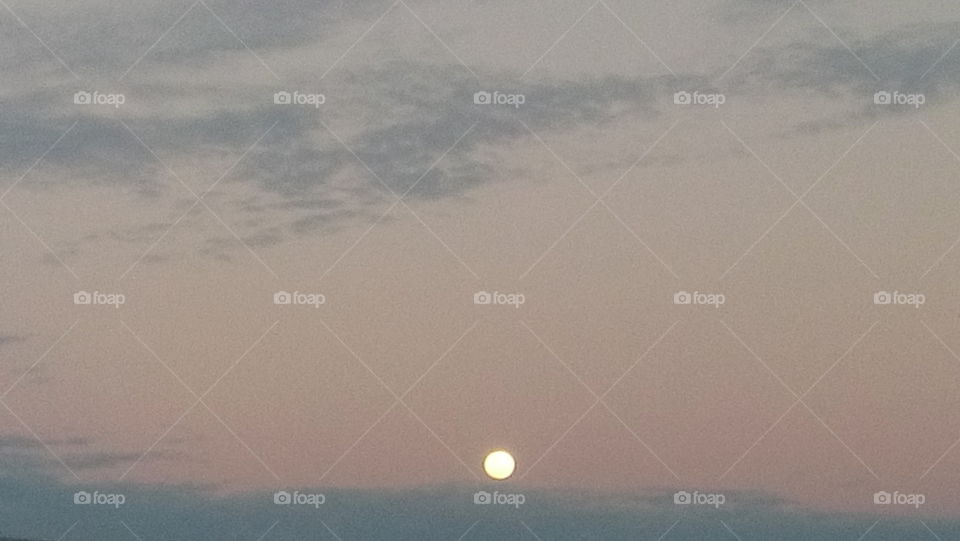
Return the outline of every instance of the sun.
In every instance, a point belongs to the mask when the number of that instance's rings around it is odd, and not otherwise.
[[[483,464],[483,468],[485,472],[491,479],[498,480],[504,480],[510,477],[514,473],[516,466],[515,458],[508,452],[501,449],[489,453],[485,458]]]

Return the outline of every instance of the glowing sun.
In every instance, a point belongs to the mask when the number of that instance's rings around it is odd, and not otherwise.
[[[498,480],[504,480],[510,477],[514,473],[516,465],[514,457],[508,452],[504,450],[497,450],[488,454],[485,458],[483,464],[483,468],[485,472],[491,479]]]

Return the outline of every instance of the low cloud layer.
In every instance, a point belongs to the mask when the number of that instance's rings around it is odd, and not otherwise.
[[[960,535],[960,522],[930,518],[829,514],[807,511],[756,493],[728,493],[727,500],[739,502],[721,510],[684,508],[672,504],[672,493],[665,491],[642,495],[528,492],[521,507],[477,506],[473,501],[473,489],[450,487],[385,492],[329,490],[305,487],[287,489],[305,494],[323,494],[322,505],[275,505],[273,492],[211,498],[202,490],[183,487],[156,489],[119,485],[61,485],[42,478],[5,478],[0,493],[0,522],[7,525],[0,535],[39,539],[56,539],[69,530],[67,539],[129,540],[131,530],[146,539],[158,532],[171,539],[302,539],[312,537],[350,539],[524,539],[533,535],[542,539],[587,539],[624,540],[642,538],[686,540],[738,538],[747,539],[817,540],[856,539],[867,533],[869,539],[886,540],[927,539],[932,533],[946,540]],[[74,504],[74,495],[80,491],[104,495],[123,495],[123,505]]]

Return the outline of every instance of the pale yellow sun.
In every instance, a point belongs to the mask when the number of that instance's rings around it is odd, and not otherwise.
[[[497,450],[488,454],[485,458],[483,464],[483,468],[485,472],[491,479],[498,480],[504,480],[510,477],[514,473],[516,465],[514,457],[508,452],[504,450]]]

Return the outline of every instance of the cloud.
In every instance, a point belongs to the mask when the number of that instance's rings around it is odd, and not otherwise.
[[[871,98],[874,92],[881,89],[921,92],[927,95],[929,103],[939,103],[954,99],[960,83],[960,64],[956,55],[943,56],[955,43],[960,24],[952,22],[903,25],[886,29],[872,36],[856,41],[851,51],[836,38],[818,41],[806,35],[789,42],[772,45],[761,44],[752,50],[730,74],[724,85],[739,93],[768,93],[772,90],[782,93],[813,91],[838,98],[851,93]],[[811,19],[812,26],[819,24]]]
[[[565,493],[525,491],[526,502],[519,508],[500,508],[473,504],[474,487],[438,487],[399,491],[326,490],[304,487],[286,489],[303,493],[323,493],[327,499],[320,510],[307,506],[276,506],[271,492],[211,496],[200,487],[150,488],[132,485],[62,485],[44,477],[14,478],[8,476],[0,486],[0,534],[37,539],[54,539],[79,520],[76,539],[128,540],[130,533],[118,525],[119,519],[144,538],[159,534],[172,539],[230,538],[255,539],[271,528],[270,539],[305,539],[330,529],[343,539],[458,539],[470,530],[466,539],[505,539],[530,537],[527,527],[542,539],[592,539],[621,540],[659,537],[670,529],[668,538],[680,541],[729,537],[728,528],[744,539],[821,540],[856,539],[870,528],[876,539],[920,539],[928,532],[913,518],[886,517],[877,525],[878,516],[830,514],[794,508],[764,494],[727,492],[728,500],[743,502],[739,506],[719,510],[677,509],[668,493],[627,494]],[[125,494],[126,503],[117,511],[74,505],[71,496],[78,490]],[[960,536],[960,520],[928,517],[923,522],[944,539]]]
[[[28,338],[28,336],[22,335],[0,334],[0,346],[25,342]]]
[[[0,452],[12,450],[33,450],[43,448],[42,444],[34,438],[8,435],[0,436]],[[51,446],[84,446],[89,444],[89,441],[83,438],[67,438],[69,439],[52,440],[45,443]]]
[[[76,120],[77,126],[31,175],[28,186],[54,189],[63,184],[115,187],[154,199],[168,194],[172,180],[166,168],[112,116],[121,118],[181,177],[207,176],[206,185],[215,180],[271,125],[277,125],[222,181],[215,193],[227,220],[250,246],[269,246],[296,236],[377,220],[394,193],[429,201],[459,198],[484,185],[504,181],[495,161],[482,149],[512,152],[532,138],[520,120],[542,135],[571,133],[584,126],[601,127],[615,121],[653,122],[672,110],[671,94],[679,88],[710,88],[710,75],[688,73],[675,76],[568,78],[522,82],[518,72],[480,72],[482,82],[450,58],[444,64],[419,58],[342,64],[325,82],[311,80],[317,74],[300,73],[296,81],[276,82],[201,4],[151,52],[125,84],[129,105],[116,112],[74,106],[70,100],[79,83],[48,67],[21,62],[15,67],[24,76],[2,96],[5,112],[0,131],[0,166],[23,170]],[[960,65],[950,55],[921,79],[924,72],[953,42],[959,25],[944,22],[896,26],[856,42],[854,52],[885,78],[879,83],[839,41],[816,41],[804,34],[787,43],[759,44],[722,83],[732,103],[769,95],[794,96],[808,92],[838,101],[845,110],[802,120],[780,132],[785,137],[806,137],[900,113],[898,108],[877,109],[870,101],[878,87],[909,87],[925,93],[932,107],[951,99],[960,81]],[[256,53],[301,56],[327,46],[332,36],[377,17],[389,4],[287,0],[264,7],[247,3],[211,2],[207,3]],[[54,28],[70,23],[87,31],[64,36],[53,48],[77,51],[68,63],[95,67],[94,72],[131,64],[190,6],[153,2],[114,11],[114,3],[89,0],[62,12],[38,7],[26,13]],[[150,244],[169,222],[89,233],[93,239]],[[328,101],[320,110],[273,105],[274,90],[322,89]],[[527,101],[521,109],[474,106],[471,95],[481,88],[523,92]],[[200,252],[225,260],[239,246],[233,239],[216,236],[198,243]],[[745,25],[744,3],[732,3],[712,16],[736,12]],[[769,8],[760,19],[788,5],[752,1],[748,6]],[[516,177],[536,172],[540,164],[524,162]],[[123,29],[107,46],[101,36],[109,29]],[[20,42],[21,35],[0,38],[0,42]],[[165,261],[170,254],[153,254],[150,261]],[[208,31],[188,31],[193,25],[209,25]]]
[[[150,55],[143,61],[192,63],[233,52],[248,56],[247,47],[260,51],[288,48],[321,40],[338,26],[354,20],[367,20],[383,2],[345,2],[341,0],[279,0],[265,4],[220,0],[169,2],[161,0],[140,0],[136,2],[115,2],[104,0],[79,0],[74,2],[34,3],[11,2],[11,7],[78,75],[103,74],[116,78],[146,53]],[[15,54],[3,55],[0,64],[6,69],[45,71],[63,70],[55,59],[24,29],[10,21],[4,45],[11,47]]]
[[[149,453],[145,458],[142,452],[128,453],[94,452],[68,454],[62,457],[65,463],[77,471],[107,469],[115,468],[122,465],[129,465],[135,463],[142,458],[147,461],[170,460],[184,461],[190,458],[184,453],[161,450]]]
[[[128,102],[156,100],[154,115],[135,112],[123,121],[151,148],[145,150],[117,119],[90,113],[67,102],[72,87],[46,91],[43,100],[28,94],[10,100],[12,114],[6,118],[8,143],[0,153],[0,164],[23,164],[25,156],[38,156],[74,122],[79,123],[31,174],[29,187],[54,189],[65,183],[121,188],[153,198],[164,195],[174,181],[157,157],[172,165],[180,176],[192,180],[190,171],[178,166],[177,161],[221,163],[201,171],[213,181],[270,126],[276,124],[209,196],[226,198],[217,206],[244,216],[236,229],[250,246],[265,246],[317,231],[333,231],[353,222],[376,220],[395,195],[435,201],[461,196],[484,184],[503,180],[494,163],[476,153],[478,148],[493,147],[507,151],[531,136],[520,120],[539,132],[568,130],[585,124],[600,125],[628,114],[643,119],[658,116],[656,100],[670,88],[668,79],[637,80],[613,76],[598,80],[542,82],[519,87],[529,97],[522,111],[479,107],[472,102],[479,85],[461,65],[436,65],[410,61],[350,69],[329,92],[329,111],[277,106],[272,102],[272,89],[253,81],[245,87],[210,80],[194,89],[202,106],[186,111],[175,103],[183,89],[167,92],[178,85],[168,81],[138,86]],[[112,226],[109,231],[88,233],[87,240],[150,243],[166,224],[158,222],[125,230]],[[239,246],[231,239],[210,238],[201,252],[223,259]],[[516,88],[513,74],[490,74],[489,88]],[[257,188],[236,196],[232,187],[241,184]]]
[[[78,472],[86,470],[104,470],[135,462],[140,459],[148,461],[189,460],[189,456],[169,446],[176,446],[177,442],[166,442],[168,448],[155,450],[142,458],[142,452],[125,453],[100,451],[94,450],[98,442],[85,438],[48,439],[41,442],[35,438],[11,435],[0,435],[0,461],[21,472],[28,472],[28,476],[44,476],[52,472],[61,472],[63,467],[57,456],[73,470]],[[56,457],[51,454],[50,450],[56,453]]]

